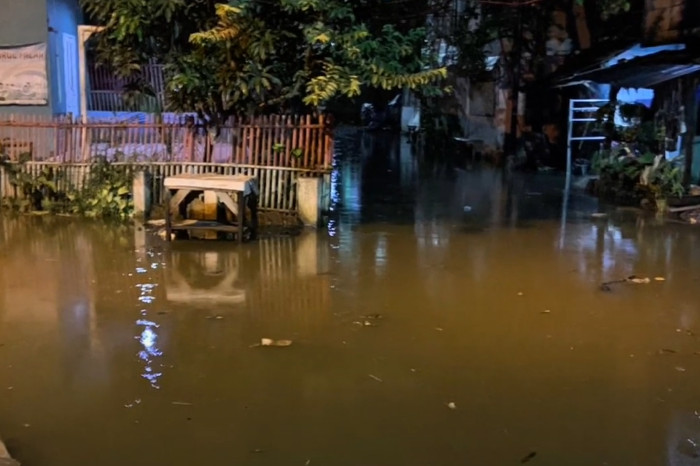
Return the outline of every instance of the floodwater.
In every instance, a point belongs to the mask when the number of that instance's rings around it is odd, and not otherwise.
[[[339,169],[334,175],[333,210],[328,232],[263,240],[241,246],[220,242],[163,243],[152,233],[132,228],[116,228],[64,218],[4,218],[0,220],[0,436],[24,466],[255,465],[409,466],[494,465],[688,465],[700,462],[700,330],[698,296],[700,237],[696,229],[612,210],[608,219],[591,220],[598,202],[579,194],[563,197],[561,179],[555,175],[509,176],[490,169],[452,168],[411,153],[406,143],[367,136],[342,142]],[[653,278],[650,283],[611,285],[611,291],[600,291],[599,283],[634,275]],[[294,340],[290,347],[254,347],[263,338]]]

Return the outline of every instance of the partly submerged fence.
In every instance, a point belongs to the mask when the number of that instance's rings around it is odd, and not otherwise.
[[[0,116],[0,155],[35,180],[49,175],[58,192],[66,192],[84,185],[94,161],[103,158],[115,164],[124,164],[149,172],[154,204],[163,202],[163,181],[165,177],[183,173],[247,174],[257,178],[260,190],[260,209],[290,212],[296,211],[296,182],[300,177],[325,175],[331,170],[333,141],[332,134],[323,116],[313,117],[272,116],[232,120],[222,127],[216,136],[203,131],[192,116],[151,116],[135,115],[134,119],[126,121],[90,121],[86,124],[67,117],[15,116],[3,120]],[[23,196],[22,192],[13,184],[8,171],[0,169],[0,198]]]
[[[69,116],[13,115],[0,118],[0,152],[13,160],[24,158],[33,161],[60,162],[88,162],[97,157],[105,157],[111,161],[150,162],[196,162],[233,164],[324,171],[330,170],[333,141],[332,133],[324,116],[298,116],[276,115],[246,118],[232,118],[215,130],[205,127],[193,115],[160,115],[133,114],[120,120],[118,116],[101,121],[92,120],[87,122],[74,120]]]
[[[127,165],[132,170],[144,170],[147,174],[151,199],[154,204],[163,204],[165,197],[163,182],[166,177],[184,173],[202,174],[207,173],[215,173],[225,175],[243,174],[256,177],[260,192],[259,209],[284,212],[297,212],[297,180],[302,177],[323,175],[323,172],[287,167],[257,166],[238,164],[217,164],[197,162],[188,162],[176,163],[172,162],[132,163],[115,162],[115,165]],[[93,163],[88,162],[28,162],[12,164],[22,173],[28,174],[33,179],[43,179],[50,181],[56,192],[65,193],[79,189],[87,183]],[[24,196],[20,186],[13,182],[9,170],[0,166],[0,198],[20,198]]]

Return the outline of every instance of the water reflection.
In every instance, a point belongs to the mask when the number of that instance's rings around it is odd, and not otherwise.
[[[225,304],[240,304],[246,301],[246,291],[238,287],[240,262],[238,249],[227,249],[217,245],[190,247],[178,245],[168,253],[170,267],[167,268],[165,275],[166,297],[169,302],[176,304],[192,305]]]
[[[514,464],[531,451],[552,464],[687,464],[699,432],[692,416],[697,407],[699,315],[695,304],[700,252],[696,230],[612,210],[606,220],[591,220],[590,213],[600,208],[595,201],[575,194],[568,201],[564,229],[561,224],[562,186],[558,176],[509,177],[497,170],[458,170],[422,159],[403,143],[376,143],[365,137],[352,157],[339,159],[333,232],[262,240],[241,246],[224,242],[164,242],[150,233],[66,219],[0,218],[0,433],[19,441],[22,462],[30,464],[74,465],[229,463],[271,465],[289,463],[413,465]],[[666,281],[599,291],[600,282],[633,274],[665,277]],[[290,348],[255,348],[261,338],[294,340]],[[79,448],[65,448],[77,438],[85,439]],[[369,316],[381,315],[368,327],[361,320]],[[376,152],[361,152],[364,143]]]

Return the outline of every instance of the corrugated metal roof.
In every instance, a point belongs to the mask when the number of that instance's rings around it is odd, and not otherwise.
[[[665,82],[696,73],[700,73],[700,58],[686,51],[668,51],[646,56],[621,61],[613,66],[574,74],[561,81],[558,85],[563,86],[588,81],[628,88],[651,88]]]

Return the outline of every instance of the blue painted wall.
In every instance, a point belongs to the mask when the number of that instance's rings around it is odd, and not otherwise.
[[[45,0],[48,14],[48,31],[49,53],[51,106],[54,114],[79,113],[78,51],[77,47],[78,41],[78,26],[82,21],[82,14],[77,0]],[[69,35],[75,38],[75,42],[68,45],[64,35]],[[71,59],[67,59],[70,54]]]
[[[47,72],[49,83],[49,104],[44,106],[0,106],[0,114],[39,114],[48,115],[65,113],[68,103],[66,99],[66,63],[74,64],[76,79],[78,75],[77,25],[83,20],[77,0],[0,0],[0,46],[16,46],[44,42],[48,44],[47,57]],[[62,34],[71,34],[76,37],[76,47],[70,50],[64,50],[64,38]],[[72,54],[73,59],[65,60],[66,54]]]

